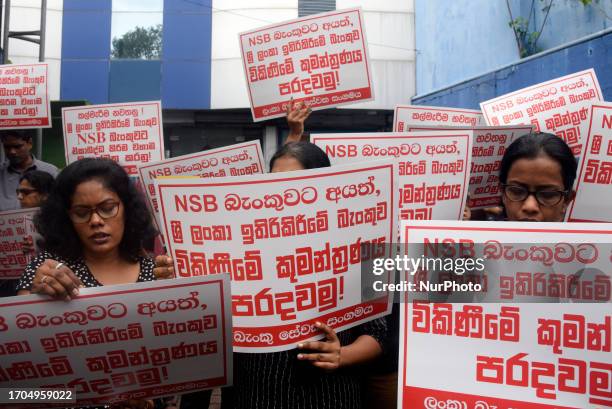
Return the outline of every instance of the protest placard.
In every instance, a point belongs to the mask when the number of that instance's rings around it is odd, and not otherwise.
[[[428,302],[413,298],[409,290],[402,294],[403,304],[400,309],[400,345],[398,407],[406,409],[447,407],[536,409],[604,407],[612,407],[612,389],[610,285],[612,229],[606,224],[537,223],[433,222],[413,222],[402,224],[401,230],[408,258],[420,255],[410,251],[411,245],[425,244],[424,249],[435,249],[434,243],[451,244],[454,249],[462,253],[457,260],[469,258],[477,259],[480,254],[472,252],[476,243],[487,243],[482,249],[489,256],[500,256],[505,262],[504,267],[515,273],[507,276],[496,271],[485,271],[489,284],[502,283],[501,299],[493,303],[454,302],[447,300]],[[451,271],[453,287],[463,285],[464,277],[455,271]],[[514,263],[529,260],[534,267],[526,272]],[[414,273],[402,272],[402,279],[412,282],[421,272]],[[541,273],[553,265],[554,274]],[[516,250],[528,241],[532,244],[523,246],[524,252]],[[425,256],[436,257],[440,256],[426,251]],[[533,303],[538,298],[545,301],[537,305]]]
[[[371,77],[371,71],[361,9],[355,8],[308,16],[279,24],[275,24],[241,33],[239,39],[253,118],[257,121],[284,116],[291,97],[295,102],[302,101],[315,110],[351,103],[368,101],[374,98]]]
[[[15,65],[0,65],[0,129],[39,128],[47,128],[52,126],[51,122],[50,101],[48,91],[48,64],[39,64]]]
[[[234,351],[262,353],[293,349],[298,342],[322,337],[314,325],[318,320],[339,331],[390,313],[390,298],[362,301],[360,273],[361,262],[386,253],[396,236],[397,194],[397,169],[391,160],[348,166],[220,179],[155,179],[163,225],[169,251],[175,262],[177,276],[209,275],[227,271],[231,274],[234,329]]]
[[[0,279],[16,279],[21,276],[28,261],[28,257],[23,252],[22,246],[25,237],[32,234],[26,230],[26,217],[32,217],[38,211],[38,208],[24,209],[0,212]]]
[[[570,205],[565,220],[572,221],[612,222],[612,170],[612,103],[599,103],[592,105],[584,151],[580,158],[576,186],[576,198]]]
[[[62,109],[64,139],[66,162],[69,164],[79,159],[90,157],[110,158],[121,164],[130,176],[137,176],[137,166],[141,164],[160,161],[164,158],[164,142],[162,120],[161,105],[160,101],[152,101],[116,104],[94,105],[76,107],[68,107]]]
[[[446,129],[466,129],[474,132],[470,170],[469,197],[467,204],[471,209],[485,208],[501,204],[501,189],[499,181],[499,172],[501,161],[506,149],[517,138],[532,131],[532,126],[485,127],[438,127],[416,126],[408,125],[406,132],[416,132]]]
[[[0,300],[0,388],[36,388],[71,389],[75,391],[78,406],[114,403],[121,401],[184,393],[232,384],[231,314],[229,277],[224,273],[213,277],[199,277],[82,289],[80,296],[67,303],[35,295]],[[46,404],[27,407],[50,407]]]
[[[510,125],[533,125],[536,132],[549,132],[555,134],[564,140],[570,147],[576,156],[580,155],[583,140],[586,135],[590,105],[603,100],[601,90],[594,69],[589,69],[538,84],[482,102],[480,105],[487,124],[491,126]]]
[[[408,127],[413,126],[450,126],[454,127],[461,126],[469,126],[473,127],[486,125],[482,114],[479,110],[413,105],[399,105],[395,107],[394,113],[393,130],[396,132],[401,132],[408,131]]]
[[[399,215],[401,219],[429,220],[433,219],[450,220],[461,220],[466,200],[471,159],[473,132],[459,130],[406,133],[312,134],[311,140],[326,152],[333,165],[358,162],[388,157],[399,160]]]
[[[145,189],[147,197],[157,224],[159,217],[159,210],[153,180],[158,177],[183,176],[197,176],[203,178],[213,178],[231,176],[241,176],[264,173],[263,156],[259,140],[256,140],[191,154],[176,157],[158,162],[150,163],[138,167],[140,179]]]

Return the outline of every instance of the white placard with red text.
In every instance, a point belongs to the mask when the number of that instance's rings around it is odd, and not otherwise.
[[[469,166],[471,162],[473,133],[469,131],[460,131],[451,130],[425,132],[403,133],[311,134],[311,141],[323,149],[330,158],[332,165],[366,161],[389,157],[397,160],[399,165],[399,215],[401,219],[432,220],[460,220],[465,206],[469,176]]]
[[[164,143],[161,104],[160,100],[144,102],[67,107],[62,109],[65,155],[68,164],[82,158],[91,157],[111,158],[121,164],[126,170],[130,176],[138,176],[137,165],[161,161],[164,157]]]
[[[355,8],[308,16],[279,24],[271,25],[239,34],[239,40],[253,118],[257,121],[284,116],[290,99],[307,103],[314,110],[374,99],[367,45],[361,9]]]
[[[482,113],[478,110],[429,106],[411,105],[399,105],[395,107],[394,113],[393,130],[397,132],[409,131],[409,126],[450,126],[454,127],[463,126],[469,126],[473,127],[486,125]]]
[[[585,148],[580,160],[576,185],[576,198],[570,205],[566,218],[569,221],[612,222],[612,163],[612,102],[592,104],[588,131],[585,142]]]
[[[604,100],[594,69],[589,69],[538,84],[482,102],[480,105],[487,124],[491,126],[516,125],[524,124],[534,126],[535,131],[547,132],[555,134],[563,139],[570,147],[576,156],[580,155],[582,144],[588,130],[588,117],[590,105]]]
[[[532,128],[528,126],[486,127],[436,127],[416,126],[408,125],[406,132],[415,132],[445,129],[468,129],[474,132],[470,170],[469,197],[467,204],[472,209],[484,208],[501,205],[501,194],[499,180],[499,172],[501,161],[506,149],[516,138],[531,132]]]
[[[227,272],[231,273],[234,329],[234,351],[257,353],[288,350],[305,340],[320,338],[321,334],[314,326],[315,321],[323,321],[339,332],[390,313],[391,299],[387,295],[376,301],[361,302],[360,260],[384,255],[395,237],[397,208],[397,169],[391,160],[356,165],[222,179],[155,179],[169,252],[173,258],[178,276],[206,275]]]
[[[610,283],[612,228],[606,224],[527,223],[445,222],[421,222],[402,223],[402,236],[405,243],[441,242],[470,244],[497,241],[503,243],[539,243],[539,247],[555,248],[552,260],[560,265],[586,263],[580,258],[586,254],[587,262],[605,266],[606,282],[595,283],[583,279],[589,274],[579,270],[578,280],[552,281],[554,274],[537,277],[537,271],[528,286],[534,291],[565,291],[560,282],[582,294],[607,295],[607,303],[591,303],[581,296],[558,297],[550,303],[527,303],[481,303],[419,302],[403,303],[400,310],[400,343],[398,407],[403,409],[444,407],[538,409],[612,407],[612,385]],[[606,252],[583,252],[585,243],[601,243]],[[504,258],[513,252],[510,245],[503,249]],[[541,255],[531,249],[532,263]],[[514,266],[509,258],[505,266]],[[404,301],[409,293],[402,293]],[[489,273],[489,282],[495,281]],[[564,249],[559,250],[560,241]]]
[[[0,388],[19,387],[63,389],[76,389],[77,406],[85,406],[184,393],[232,384],[231,315],[229,276],[223,274],[212,277],[203,277],[81,289],[81,295],[69,302],[53,301],[36,295],[0,299]]]
[[[0,212],[0,280],[5,279],[15,279],[20,278],[28,261],[27,257],[23,252],[22,247],[24,238],[30,234],[26,229],[26,217],[32,217],[38,211],[38,207],[29,209],[23,209]]]
[[[51,121],[50,100],[48,92],[48,64],[39,64],[13,65],[0,65],[0,129],[39,128],[47,128],[52,126]]]
[[[203,178],[214,178],[230,176],[242,176],[264,173],[264,167],[263,156],[259,140],[255,140],[220,148],[176,157],[158,162],[138,166],[139,176],[146,192],[147,198],[155,216],[155,221],[159,224],[159,210],[153,180],[158,177],[181,176],[197,176]]]

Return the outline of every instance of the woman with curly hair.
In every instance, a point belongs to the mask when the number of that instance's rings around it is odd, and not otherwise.
[[[140,194],[122,167],[112,160],[88,158],[72,163],[59,174],[55,188],[48,197],[35,221],[37,229],[45,241],[45,250],[28,265],[18,285],[18,296],[34,293],[47,295],[57,299],[69,300],[79,295],[79,288],[150,281],[155,279],[153,273],[154,261],[143,253],[143,244],[156,234],[151,217]],[[139,401],[120,404],[121,408],[154,408],[153,401]]]

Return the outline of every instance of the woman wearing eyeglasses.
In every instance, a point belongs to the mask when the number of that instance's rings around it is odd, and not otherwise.
[[[80,287],[93,287],[155,280],[153,272],[154,261],[143,254],[143,243],[156,233],[143,199],[121,166],[112,160],[91,158],[78,161],[65,168],[58,176],[56,188],[52,191],[35,221],[38,230],[45,240],[45,251],[38,255],[27,267],[18,285],[19,295],[36,293],[67,300],[78,295]],[[119,405],[120,408],[153,408],[153,402],[140,400]]]
[[[46,172],[35,170],[24,172],[19,181],[19,186],[16,190],[17,198],[20,202],[20,208],[30,208],[39,207],[46,200],[54,185],[55,181],[53,176]]]
[[[503,194],[502,198],[506,216],[509,221],[560,222],[564,220],[565,211],[574,198],[573,184],[576,177],[577,163],[569,147],[561,138],[549,133],[535,133],[520,137],[509,146],[502,159],[500,169],[500,178]]]

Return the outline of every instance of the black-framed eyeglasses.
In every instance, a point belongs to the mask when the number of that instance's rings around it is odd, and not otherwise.
[[[568,194],[568,190],[563,190],[545,189],[533,191],[519,185],[502,185],[502,191],[507,199],[514,202],[521,202],[526,200],[530,195],[534,195],[537,202],[541,205],[547,207],[557,206]]]
[[[80,224],[89,222],[94,212],[104,220],[112,218],[117,216],[120,204],[120,202],[112,201],[105,201],[94,207],[77,206],[69,210],[68,214],[71,220],[75,223]]]
[[[27,196],[28,195],[37,192],[37,190],[36,189],[26,188],[17,188],[16,190],[16,194],[19,195]]]

